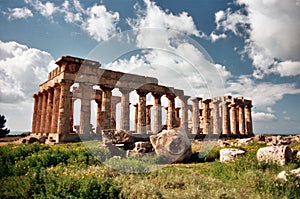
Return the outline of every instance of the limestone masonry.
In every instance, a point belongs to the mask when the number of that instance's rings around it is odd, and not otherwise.
[[[97,104],[96,129],[95,133],[100,134],[102,130],[112,129],[116,129],[116,104],[121,103],[120,118],[120,129],[130,131],[130,105],[135,107],[134,129],[136,133],[143,134],[149,133],[158,134],[163,128],[162,115],[165,114],[166,122],[165,128],[170,129],[180,127],[185,131],[194,134],[218,134],[233,135],[237,134],[253,136],[251,110],[252,104],[252,100],[247,100],[242,97],[234,98],[230,96],[219,97],[215,97],[211,99],[204,99],[197,97],[193,97],[184,95],[184,91],[170,87],[159,85],[156,78],[102,69],[99,62],[67,56],[64,56],[56,61],[57,67],[48,74],[48,80],[40,85],[38,93],[34,94],[34,107],[32,125],[32,133],[36,134],[49,136],[57,142],[63,142],[68,135],[75,134],[87,134],[91,132],[91,127],[90,123],[91,115],[91,101],[94,100]],[[81,104],[80,115],[80,126],[73,126],[73,104],[76,99],[80,99]],[[138,104],[130,104],[129,93],[135,90],[139,97]],[[146,104],[146,96],[149,92],[154,98],[154,104]],[[161,102],[162,95],[168,98],[168,107],[162,107]],[[122,97],[112,96],[112,90],[116,88],[122,93]],[[181,107],[175,107],[175,97],[181,101]],[[153,121],[151,121],[151,109],[153,109]],[[188,113],[189,109],[191,112],[191,123]],[[99,86],[100,89],[94,89],[93,86]],[[72,86],[76,82],[78,87]],[[189,100],[192,105],[187,104]]]

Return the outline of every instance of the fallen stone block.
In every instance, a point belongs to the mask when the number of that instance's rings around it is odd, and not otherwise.
[[[224,148],[226,149],[221,149],[220,152],[220,162],[234,162],[237,158],[242,156],[245,155],[245,151],[241,150],[242,149],[230,148]]]
[[[281,166],[285,165],[288,162],[293,158],[293,153],[292,149],[288,146],[268,146],[270,147],[266,147],[260,148],[257,152],[257,157],[258,161],[263,162],[269,163],[272,162],[277,164]]]

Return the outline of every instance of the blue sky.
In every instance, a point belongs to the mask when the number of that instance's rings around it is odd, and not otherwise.
[[[103,67],[126,72],[149,73],[148,67],[152,64],[160,77],[160,82],[164,83],[164,79],[178,80],[178,75],[189,76],[191,85],[199,96],[208,97],[205,91],[201,89],[202,81],[219,83],[219,78],[222,79],[222,91],[215,93],[228,94],[235,96],[241,95],[253,100],[253,109],[254,129],[256,133],[264,133],[268,132],[283,133],[300,132],[300,116],[298,103],[300,99],[300,0],[258,0],[254,1],[240,0],[225,1],[217,0],[172,0],[154,1],[146,0],[142,1],[114,0],[103,1],[55,0],[51,1],[31,0],[18,1],[2,0],[0,5],[0,114],[7,116],[7,125],[10,129],[25,131],[31,129],[32,106],[32,96],[38,89],[38,85],[46,80],[47,74],[54,66],[53,62],[61,56],[68,55],[89,58],[96,51],[102,55],[100,61]],[[153,45],[160,48],[172,50],[176,56],[171,56],[169,51],[154,50],[133,52],[128,53],[113,63],[106,63],[110,53],[117,53],[107,45],[116,40],[115,36],[131,30],[151,30],[135,32],[135,43],[139,49],[146,49]],[[206,50],[213,62],[196,50],[182,39],[177,41],[181,33],[191,41],[195,41]],[[179,58],[179,55],[198,66],[199,78],[186,62]],[[217,71],[218,77],[210,75],[209,71]],[[176,47],[165,41],[176,41]]]

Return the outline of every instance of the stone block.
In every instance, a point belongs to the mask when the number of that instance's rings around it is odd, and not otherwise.
[[[169,164],[170,163],[179,162],[183,162],[188,161],[192,153],[191,150],[191,144],[185,132],[178,128],[179,129],[164,130],[160,133],[159,134],[150,136],[150,140],[153,147],[156,153],[157,154],[165,157]]]
[[[281,166],[285,165],[285,164],[293,158],[293,153],[292,149],[288,146],[268,146],[270,147],[266,147],[260,148],[257,152],[257,157],[258,161],[269,163],[272,162],[277,164]]]
[[[221,149],[220,152],[220,162],[234,162],[237,158],[242,156],[245,155],[245,151],[241,150],[242,149],[230,148],[224,148],[226,149]]]

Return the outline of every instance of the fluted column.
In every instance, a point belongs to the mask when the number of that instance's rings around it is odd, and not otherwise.
[[[154,98],[154,118],[153,133],[156,134],[162,129],[162,121],[161,98],[162,95],[157,93],[152,93],[152,94]]]
[[[60,83],[61,87],[60,97],[59,106],[58,125],[58,134],[62,134],[69,133],[70,128],[70,98],[72,97],[70,93],[70,88],[73,83],[73,81],[68,80],[64,80]]]
[[[42,108],[43,94],[39,92],[38,95],[38,104],[37,119],[35,131],[37,133],[41,133],[40,128],[41,130],[41,124]]]
[[[53,103],[52,115],[51,128],[51,133],[57,133],[58,131],[58,119],[59,111],[60,95],[61,89],[59,84],[57,84],[54,86]]]
[[[222,127],[223,125],[222,130],[223,128],[222,133],[223,134],[228,135],[232,134],[230,132],[230,119],[229,106],[228,108],[229,103],[227,101],[223,101],[225,102],[222,102]]]
[[[111,99],[111,129],[116,129],[116,108],[117,104],[121,102],[121,98],[117,96],[112,96]]]
[[[71,133],[75,132],[74,131],[73,129],[74,121],[74,103],[76,99],[74,97],[73,99],[73,94],[71,91],[70,94],[72,97],[70,99],[70,126],[69,128]]]
[[[189,96],[179,96],[179,98],[181,101],[181,116],[180,125],[182,129],[186,132],[188,131],[188,107],[187,100],[191,97]]]
[[[40,133],[45,133],[46,118],[47,106],[47,98],[48,94],[47,91],[45,91],[41,94],[43,95],[42,100],[42,109],[41,116],[40,129]]]
[[[51,126],[52,118],[53,112],[52,114],[53,106],[53,94],[54,90],[53,88],[49,88],[48,91],[47,108],[46,112],[45,125],[45,133],[51,133]]]
[[[203,121],[202,119],[203,125],[203,134],[211,134],[212,132],[210,126],[210,110],[209,105],[211,101],[210,99],[207,99],[202,101],[203,105],[203,115],[202,113]]]
[[[165,111],[165,123],[164,123],[167,127],[168,119],[169,121],[168,116],[169,118],[168,111],[168,107],[164,107]]]
[[[120,125],[120,129],[122,129],[126,131],[129,131],[130,129],[130,108],[129,95],[131,91],[130,89],[126,89],[124,88],[120,89],[119,87],[119,91],[122,93],[121,100],[121,110]]]
[[[238,107],[238,111],[239,117],[238,122],[239,120],[238,124],[239,122],[239,130],[240,134],[244,135],[245,133],[245,117],[244,106],[243,104],[239,104]]]
[[[199,130],[199,123],[200,125],[199,118],[199,101],[202,99],[197,97],[191,99],[192,103],[192,111],[193,109],[192,114],[192,134],[198,134]]]
[[[100,86],[102,90],[102,110],[101,125],[102,129],[111,129],[111,102],[112,92],[113,88],[106,87],[104,86]]]
[[[178,107],[176,108],[175,109],[175,125],[176,129],[178,127],[180,127],[180,120],[181,122],[180,113],[180,109],[182,108]]]
[[[147,105],[146,108],[146,132],[151,131],[151,107],[154,105]]]
[[[247,135],[248,135],[252,136],[253,134],[252,119],[251,110],[252,106],[253,105],[249,104],[245,106],[246,118],[246,129]]]
[[[137,133],[144,134],[146,133],[146,96],[148,92],[149,91],[137,90],[137,94],[139,95],[138,114],[137,132]]]
[[[102,99],[95,99],[96,104],[97,102],[97,106],[96,121],[96,132],[97,134],[101,134],[101,130],[102,130],[101,126],[101,122],[102,106]]]
[[[34,101],[34,107],[33,111],[32,124],[32,133],[37,133],[36,130],[37,123],[38,111],[38,100],[39,98],[37,94],[35,94],[33,95]]]
[[[237,109],[236,104],[232,104],[230,105],[231,107],[231,124],[232,134],[238,134],[238,124],[237,113]]]
[[[85,134],[90,133],[91,129],[90,123],[91,117],[91,97],[93,89],[91,85],[83,83],[82,82],[79,86],[80,91],[82,95],[81,96],[81,100],[80,119],[80,134]]]
[[[177,96],[170,95],[166,95],[166,96],[168,99],[168,103],[167,116],[168,114],[167,121],[167,130],[172,129],[176,127],[175,122],[176,124],[175,119],[175,97]]]
[[[136,104],[134,105],[135,109],[134,122],[134,131],[137,132],[138,128],[138,104]]]
[[[213,113],[212,111],[213,117],[213,134],[220,134],[221,130],[220,129],[220,119],[219,115],[220,115],[219,111],[219,107],[220,101],[219,100],[215,100],[213,101],[212,102],[212,109]]]

